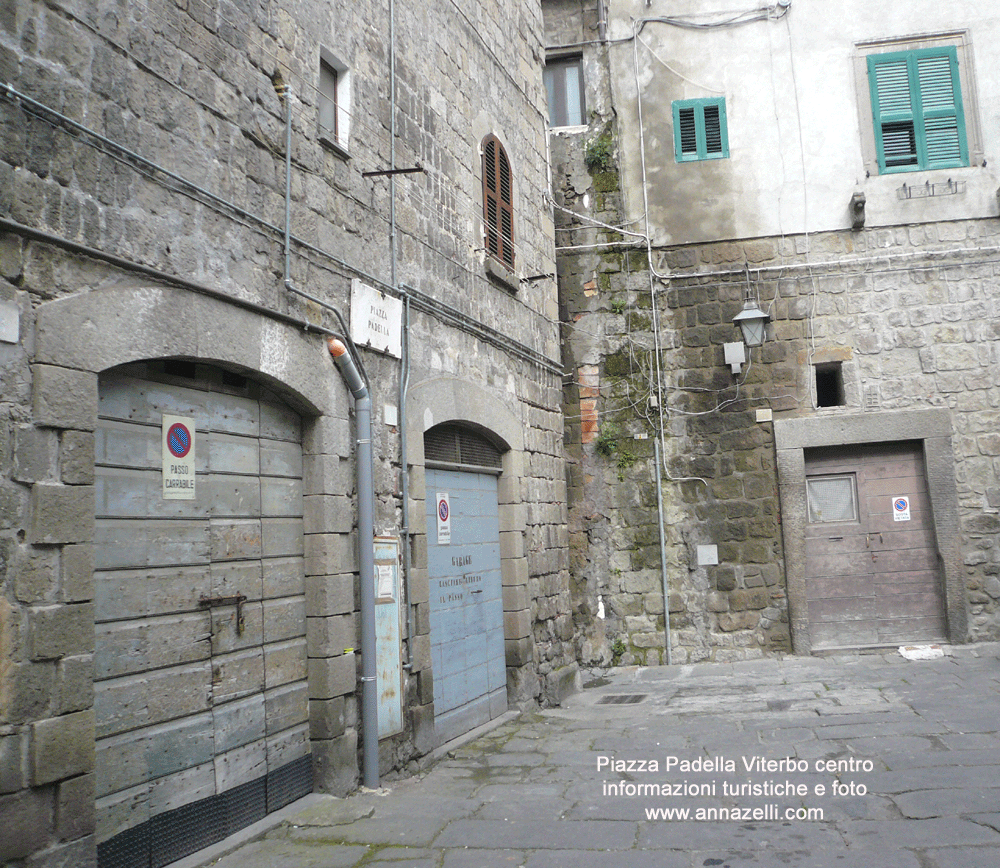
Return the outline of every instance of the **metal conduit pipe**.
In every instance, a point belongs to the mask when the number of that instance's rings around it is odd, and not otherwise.
[[[378,744],[378,706],[376,649],[373,490],[371,404],[369,391],[344,344],[340,340],[328,339],[328,349],[355,400],[356,428],[356,467],[358,498],[358,534],[361,619],[362,685],[362,779],[364,787],[376,789],[379,785]]]
[[[412,672],[413,660],[413,638],[415,634],[415,612],[412,598],[409,511],[408,447],[406,416],[408,383],[410,374],[409,335],[410,296],[404,295],[403,324],[402,368],[400,376],[399,401],[402,519],[401,535],[403,552],[403,573],[407,606],[407,659],[403,667]]]
[[[664,602],[664,634],[667,665],[672,665],[672,656],[669,599],[669,582],[666,559],[666,546],[664,530],[664,512],[662,492],[662,474],[659,436],[654,441],[654,452],[656,467],[656,474],[658,521],[661,576],[663,598]]]
[[[402,565],[407,615],[406,622],[406,660],[403,665],[407,671],[412,671],[413,657],[413,637],[415,633],[415,619],[412,595],[410,552],[408,451],[406,408],[409,373],[409,321],[410,295],[398,284],[398,247],[395,197],[396,193],[395,175],[389,174],[390,213],[390,246],[391,272],[390,281],[394,290],[403,297],[402,348],[398,398],[401,499],[401,523]],[[395,5],[394,0],[388,0],[390,65],[389,86],[390,108],[390,170],[396,170],[396,76]]]
[[[279,233],[282,229],[258,215],[169,170],[149,159],[98,133],[44,104],[16,90],[9,84],[0,82],[0,98],[5,98],[49,124],[79,138],[86,139],[89,145],[147,175],[162,176],[170,181],[169,189],[194,198],[220,211],[228,212],[248,221],[269,232]],[[391,288],[381,280],[327,251],[296,237],[295,241],[297,245],[319,255],[361,278],[385,289]]]

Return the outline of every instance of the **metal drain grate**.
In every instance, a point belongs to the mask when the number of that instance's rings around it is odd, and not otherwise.
[[[598,700],[596,704],[608,704],[619,705],[636,704],[647,698],[647,694],[629,694],[625,695],[609,695],[603,696]]]

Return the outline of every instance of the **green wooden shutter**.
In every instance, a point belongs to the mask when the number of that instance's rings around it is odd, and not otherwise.
[[[868,56],[868,67],[874,127],[880,173],[965,166],[969,163],[956,50],[953,45],[942,48],[927,49]]]
[[[725,100],[721,98],[686,100],[673,102],[672,107],[674,124],[675,156],[678,162],[725,158],[729,157],[725,105]]]
[[[953,47],[948,55],[916,57],[916,65],[925,135],[927,167],[944,166],[968,165],[968,158],[956,55]]]

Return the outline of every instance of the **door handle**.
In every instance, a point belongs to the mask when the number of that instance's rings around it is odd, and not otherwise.
[[[870,548],[872,534],[870,533],[866,535],[866,548]],[[880,544],[884,544],[883,534],[880,531],[878,534]]]

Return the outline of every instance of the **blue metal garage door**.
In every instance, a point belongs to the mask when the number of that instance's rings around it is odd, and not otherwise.
[[[436,469],[427,469],[426,478],[431,647],[433,668],[436,733],[440,744],[504,713],[507,707],[497,485],[495,474]],[[448,505],[448,534],[439,535],[439,503],[443,498]]]

